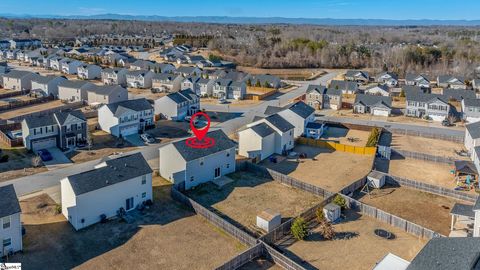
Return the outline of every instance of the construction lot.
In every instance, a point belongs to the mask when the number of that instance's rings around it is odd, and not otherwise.
[[[33,167],[32,159],[36,156],[34,154],[29,152],[25,148],[21,147],[23,148],[2,149],[0,156],[9,155],[9,161],[0,164],[0,182],[9,180],[34,174],[46,171],[48,169],[44,166],[37,167]]]
[[[465,151],[463,144],[449,141],[434,139],[427,138],[415,136],[408,136],[404,135],[392,134],[392,138],[391,147],[395,149],[407,151],[427,154],[436,156],[447,157],[458,159],[468,159],[468,157],[462,157],[455,152]]]
[[[454,169],[455,166],[444,163],[438,163],[408,158],[403,159],[394,159],[390,160],[388,172],[392,175],[417,181],[444,187],[450,189],[456,188],[455,176],[449,172]]]
[[[21,262],[25,269],[35,268],[47,264],[49,269],[70,269],[76,267],[80,269],[214,269],[246,249],[242,244],[170,198],[170,185],[159,178],[154,178],[154,205],[143,214],[139,214],[136,221],[130,224],[125,223],[118,220],[111,220],[104,224],[97,224],[85,229],[75,232],[73,228],[62,215],[55,212],[55,204],[46,194],[21,201],[22,217],[26,231],[23,254],[17,254],[10,258],[11,261]]]
[[[187,196],[206,207],[215,209],[228,219],[254,233],[262,234],[261,230],[256,227],[256,216],[265,210],[269,208],[281,214],[283,220],[294,217],[317,204],[324,199],[304,191],[283,185],[276,181],[260,177],[251,172],[241,172],[237,172],[228,176],[234,182],[224,185],[221,189],[212,183],[208,183],[187,192]]]
[[[366,146],[370,132],[366,131],[343,128],[331,126],[327,129],[321,137],[321,140],[327,141],[331,141],[342,144],[356,146]]]
[[[467,204],[468,203],[433,194],[405,187],[384,186],[380,189],[371,190],[370,195],[358,192],[354,196],[360,201],[407,220],[447,236],[449,235],[451,218],[450,212],[456,202]]]
[[[307,159],[300,159],[298,163],[295,159],[286,159],[278,163],[273,163],[268,160],[264,160],[261,164],[264,166],[302,181],[328,190],[333,192],[337,192],[356,181],[366,176],[371,171],[373,163],[374,156],[370,156],[343,152],[339,151],[335,151],[324,148],[302,145],[298,145],[292,150],[298,153],[306,153]]]
[[[390,252],[404,259],[411,261],[427,242],[426,240],[420,239],[396,228],[392,227],[374,219],[349,210],[344,213],[346,217],[338,223],[333,225],[336,235],[333,240],[324,240],[320,235],[317,227],[304,241],[297,241],[286,250],[286,253],[298,258],[299,263],[304,260],[308,270],[312,266],[319,269],[366,269],[370,270]],[[374,232],[375,229],[384,229],[394,234],[396,238],[388,240],[377,236]]]

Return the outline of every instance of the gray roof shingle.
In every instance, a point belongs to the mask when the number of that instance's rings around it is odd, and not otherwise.
[[[363,104],[364,106],[383,105],[388,107],[391,108],[391,105],[392,101],[391,97],[384,96],[368,95],[361,94],[357,94],[355,100],[354,104]]]
[[[294,129],[294,126],[278,114],[274,114],[265,118],[266,122],[267,121],[278,129],[283,132],[286,132],[292,129]]]
[[[466,128],[468,132],[473,139],[477,139],[480,138],[480,122],[476,122],[466,125]]]
[[[186,145],[186,140],[187,139],[172,143],[173,145],[184,159],[186,162],[194,160],[226,150],[231,149],[236,147],[236,145],[233,141],[229,139],[225,133],[221,130],[215,130],[207,133],[206,137],[212,138],[216,141],[213,147],[202,149],[195,149],[190,147]],[[234,155],[234,151],[230,154]]]
[[[57,86],[61,87],[70,88],[76,89],[81,88],[85,85],[88,84],[93,84],[87,81],[81,80],[66,80],[62,82]]]
[[[115,116],[119,116],[123,113],[125,109],[136,111],[142,111],[149,110],[153,109],[151,104],[144,98],[139,99],[129,100],[128,100],[110,104],[106,105]]]
[[[259,124],[252,126],[251,129],[260,136],[263,137],[265,137],[275,132],[270,126],[265,123],[259,123]]]
[[[13,184],[11,184],[6,186],[0,187],[0,218],[12,215],[21,212],[21,210],[17,197]]]
[[[315,109],[310,106],[306,104],[302,101],[299,101],[290,106],[289,109],[290,110],[301,117],[305,119],[309,117],[311,114],[315,112]]]

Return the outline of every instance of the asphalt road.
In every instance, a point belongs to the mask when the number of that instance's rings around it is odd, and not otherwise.
[[[221,129],[228,134],[232,134],[241,127],[251,122],[256,115],[262,116],[267,106],[281,106],[285,105],[295,98],[305,93],[309,84],[326,84],[326,82],[336,76],[336,73],[329,73],[313,81],[305,82],[295,82],[299,87],[274,99],[266,101],[252,107],[239,109],[235,108],[230,111],[235,112],[241,112],[242,116],[229,120],[211,128],[212,130]],[[0,184],[2,186],[13,184],[18,196],[22,196],[31,193],[40,191],[58,185],[60,180],[65,178],[70,175],[93,169],[100,161],[100,159],[77,164],[73,164],[67,167],[62,168],[33,175],[2,182]],[[139,150],[131,151],[123,155],[139,152],[141,152],[152,168],[157,170],[158,166],[158,148],[166,143],[161,143],[143,147]],[[208,110],[221,111],[225,112],[231,109],[226,105],[214,105],[212,106],[201,106]]]

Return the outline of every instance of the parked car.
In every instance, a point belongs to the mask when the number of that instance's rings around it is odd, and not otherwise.
[[[228,103],[226,99],[224,98],[220,98],[218,101],[219,104],[224,104]]]
[[[53,158],[50,152],[46,149],[42,149],[37,151],[38,154],[42,160],[42,161],[46,162],[44,161],[49,161],[53,159]]]
[[[155,139],[151,135],[147,133],[144,133],[140,135],[141,139],[146,143],[154,143],[155,141]]]
[[[444,119],[442,122],[442,126],[447,126],[445,127],[453,126],[453,125],[448,119]]]

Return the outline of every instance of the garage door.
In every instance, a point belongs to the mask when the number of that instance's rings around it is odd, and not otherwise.
[[[386,110],[374,109],[373,114],[373,115],[380,116],[386,116],[387,118],[388,114],[388,111]]]
[[[136,125],[133,126],[123,127],[120,129],[120,133],[122,136],[126,136],[134,134],[137,134],[138,132],[138,126]]]
[[[35,151],[48,148],[56,147],[56,139],[54,138],[50,138],[48,139],[32,141],[32,150]]]

